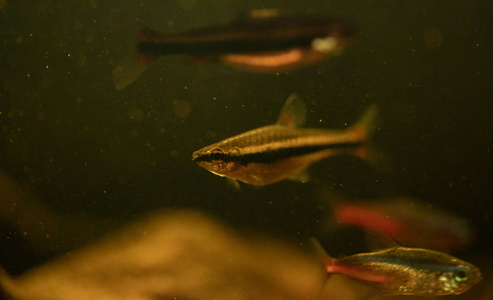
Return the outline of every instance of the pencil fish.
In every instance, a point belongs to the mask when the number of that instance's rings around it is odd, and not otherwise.
[[[354,155],[364,159],[368,155],[367,138],[369,131],[374,127],[373,122],[376,116],[376,108],[373,106],[366,112],[358,123],[347,129],[337,130],[298,128],[304,123],[306,116],[306,106],[294,93],[287,100],[282,109],[276,124],[262,127],[240,134],[203,148],[193,153],[193,161],[214,174],[236,180],[253,185],[262,186],[274,183],[287,178],[303,181],[307,180],[305,170],[310,164],[333,155],[342,154]]]
[[[148,65],[161,56],[182,54],[191,56],[195,61],[214,61],[238,67],[249,71],[273,73],[293,70],[308,65],[313,64],[341,52],[347,45],[356,32],[355,26],[349,23],[330,19],[322,16],[310,14],[296,14],[270,9],[252,10],[248,15],[227,24],[217,25],[176,34],[164,35],[148,29],[142,30],[138,36],[138,44],[135,58],[125,60],[116,67],[113,73],[116,88],[121,89],[131,83]]]
[[[349,226],[355,226],[363,228],[372,228],[377,229],[392,238],[398,240],[406,245],[429,248],[441,251],[449,252],[469,245],[473,239],[474,233],[470,223],[465,219],[444,210],[432,207],[428,204],[418,201],[420,200],[401,197],[371,201],[345,201],[334,206],[334,221],[338,224]]]
[[[325,268],[329,276],[333,274],[341,274],[373,287],[385,295],[417,295],[424,296],[458,294],[463,293],[482,280],[482,276],[480,270],[472,264],[441,252],[426,249],[401,247],[393,241],[380,241],[374,252],[356,254],[340,258],[332,258],[325,254]]]

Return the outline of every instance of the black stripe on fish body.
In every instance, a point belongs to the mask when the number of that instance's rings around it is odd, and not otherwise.
[[[143,41],[138,44],[137,51],[140,53],[158,57],[158,56],[176,54],[201,55],[241,54],[250,53],[259,53],[285,51],[294,48],[309,48],[314,38],[312,37],[299,37],[295,39],[285,40],[266,39],[264,40],[233,40],[205,41],[199,40],[195,41],[176,43],[156,43]]]
[[[275,149],[267,151],[237,155],[230,155],[232,154],[222,152],[221,150],[215,151],[207,155],[203,155],[194,159],[195,162],[200,162],[204,161],[209,162],[238,162],[245,166],[251,163],[262,163],[266,164],[275,163],[282,160],[314,153],[326,150],[345,149],[349,150],[352,149],[356,149],[364,144],[362,141],[356,142],[341,143],[326,145],[319,145],[296,147],[291,147]]]
[[[139,52],[155,56],[171,54],[214,55],[240,53],[257,53],[281,51],[296,48],[309,48],[314,39],[332,36],[340,38],[347,38],[354,35],[356,31],[355,27],[351,24],[318,16],[286,14],[270,18],[245,18],[229,24],[213,26],[172,35],[164,35],[148,30],[143,30],[140,35]]]

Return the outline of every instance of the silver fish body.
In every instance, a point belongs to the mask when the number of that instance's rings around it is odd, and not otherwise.
[[[386,294],[407,295],[438,295],[461,294],[482,280],[480,269],[471,264],[447,254],[432,250],[416,248],[395,247],[369,253],[358,254],[337,259],[328,258],[326,264],[327,274],[343,274],[372,286]]]

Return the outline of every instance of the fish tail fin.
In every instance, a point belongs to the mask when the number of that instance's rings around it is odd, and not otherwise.
[[[113,79],[116,90],[121,90],[132,83],[148,66],[155,61],[158,57],[150,53],[140,51],[140,44],[147,42],[151,43],[156,41],[159,37],[158,33],[150,29],[144,28],[146,29],[141,30],[137,36],[137,51],[132,55],[122,60],[113,70]]]
[[[368,162],[381,171],[391,172],[393,168],[390,166],[392,165],[384,151],[374,143],[373,137],[376,131],[380,130],[378,123],[378,117],[379,111],[377,106],[373,104],[365,111],[359,121],[349,129],[363,142],[363,146],[356,150],[355,155],[359,158]]]
[[[378,110],[375,104],[373,104],[367,109],[356,124],[351,127],[352,131],[363,140],[366,141],[370,139],[372,135],[377,129],[376,122],[378,114]]]
[[[114,68],[112,73],[114,85],[116,90],[121,90],[132,83],[147,67],[147,65],[140,62],[133,57],[128,57],[123,60]]]
[[[363,146],[355,150],[354,155],[362,160],[366,160],[370,159],[371,154],[370,142],[371,144],[371,137],[376,130],[377,130],[376,123],[378,112],[377,108],[375,104],[373,104],[367,109],[356,124],[352,126],[348,129],[357,139],[363,142]]]
[[[152,45],[163,44],[163,36],[157,32],[153,30],[148,28],[144,28],[138,33],[137,38],[137,49],[136,58],[139,62],[143,64],[148,65],[152,63],[159,58],[159,54],[156,54],[155,51],[150,50],[146,45]]]
[[[138,42],[154,42],[159,39],[161,35],[157,32],[149,28],[146,27],[141,30],[140,31],[137,36]]]

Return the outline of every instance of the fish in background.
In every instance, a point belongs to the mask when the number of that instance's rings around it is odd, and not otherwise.
[[[147,66],[161,56],[181,54],[191,56],[194,61],[215,61],[237,67],[248,71],[270,73],[290,71],[305,66],[313,64],[339,53],[344,49],[356,33],[355,26],[350,23],[331,19],[323,16],[312,14],[291,13],[272,9],[252,10],[249,14],[227,24],[217,25],[174,34],[164,35],[149,29],[142,30],[138,36],[138,42],[135,56],[122,61],[112,72],[116,90],[122,89],[131,83],[144,71]]]
[[[364,229],[372,228],[380,231],[392,238],[407,246],[423,247],[446,252],[451,252],[465,248],[470,245],[474,237],[472,226],[467,220],[451,213],[415,199],[403,197],[387,198],[371,201],[341,201],[337,200],[333,207],[333,220],[337,225],[354,226]]]
[[[368,155],[368,146],[367,139],[374,126],[377,111],[375,106],[371,106],[363,115],[359,122],[346,129],[335,130],[306,128],[299,128],[305,122],[306,114],[306,105],[293,93],[287,100],[282,109],[277,122],[274,124],[251,130],[205,147],[193,153],[193,161],[214,174],[253,185],[262,186],[274,183],[287,178],[303,182],[308,180],[306,169],[309,165],[322,159],[335,155],[354,155],[364,160]]]
[[[367,231],[368,244],[371,252],[352,255],[340,258],[334,258],[327,255],[318,241],[314,240],[315,244],[325,261],[325,268],[330,280],[330,276],[336,274],[344,275],[374,288],[384,295],[403,295],[436,296],[464,293],[483,279],[480,270],[472,264],[454,257],[448,254],[428,249],[402,247],[380,232],[372,231]]]

